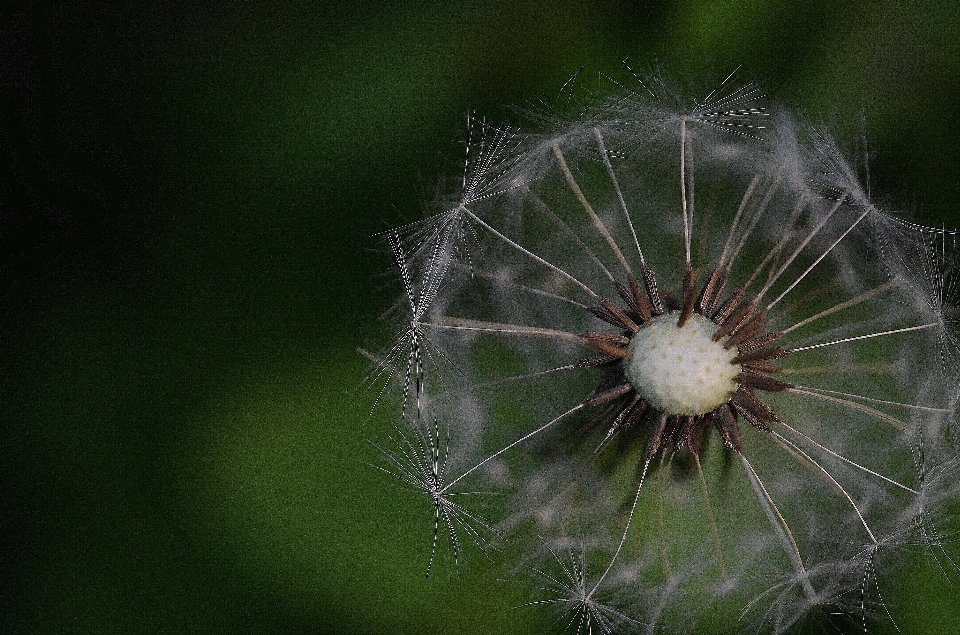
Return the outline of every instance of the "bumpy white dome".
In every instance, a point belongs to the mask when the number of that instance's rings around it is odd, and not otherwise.
[[[707,413],[726,402],[738,387],[734,379],[741,371],[741,365],[730,363],[738,354],[736,347],[726,350],[721,342],[713,342],[712,337],[719,326],[700,314],[692,314],[683,327],[677,328],[679,312],[672,312],[653,318],[652,324],[643,328],[632,337],[629,348],[633,358],[625,361],[626,376],[638,393],[650,404],[662,412],[675,415],[695,415]]]

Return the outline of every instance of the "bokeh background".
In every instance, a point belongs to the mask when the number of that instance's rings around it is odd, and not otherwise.
[[[421,216],[440,176],[458,177],[468,110],[509,121],[511,106],[554,100],[565,81],[585,64],[580,81],[621,72],[622,59],[640,70],[660,66],[683,86],[710,87],[736,67],[775,100],[830,124],[842,139],[868,138],[874,191],[923,222],[960,226],[960,6],[953,2],[655,2],[560,0],[395,2],[52,2],[43,0],[0,7],[0,536],[0,633],[545,633],[556,627],[549,613],[511,608],[531,599],[530,589],[497,579],[474,550],[458,568],[447,567],[424,579],[431,530],[428,504],[369,465],[376,453],[366,442],[390,423],[386,411],[368,415],[374,396],[361,385],[370,368],[356,347],[380,347],[390,335],[377,318],[399,291],[385,274],[391,264],[370,235]],[[897,616],[902,634],[955,633],[960,620],[960,584],[919,560],[884,591],[906,609]],[[730,631],[735,615],[716,629]]]

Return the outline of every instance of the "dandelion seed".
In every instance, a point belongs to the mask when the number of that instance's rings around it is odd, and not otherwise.
[[[391,242],[402,274],[409,255],[419,283],[402,276],[417,335],[401,334],[386,366],[417,398],[416,419],[441,418],[457,431],[462,459],[456,477],[444,468],[421,469],[412,450],[389,454],[399,478],[439,497],[433,523],[489,528],[462,507],[447,507],[450,488],[471,483],[504,493],[504,527],[522,544],[524,517],[536,522],[538,540],[562,541],[572,527],[585,528],[594,543],[616,545],[591,585],[583,552],[550,550],[559,573],[538,572],[555,596],[535,602],[562,606],[568,631],[608,633],[646,623],[650,632],[697,621],[701,608],[720,601],[764,632],[783,633],[806,615],[843,613],[861,624],[875,617],[869,594],[886,608],[882,591],[890,554],[909,544],[945,547],[930,518],[956,495],[956,452],[949,439],[960,394],[957,338],[951,305],[956,266],[951,232],[912,225],[877,205],[823,128],[799,127],[784,113],[762,106],[759,90],[729,78],[703,98],[684,103],[655,75],[631,80],[614,83],[615,95],[575,107],[573,118],[539,114],[549,128],[536,134],[496,133],[492,147],[469,159],[460,199],[446,212]],[[638,588],[661,589],[656,602],[632,602],[633,616],[597,603],[595,592],[629,569]],[[459,368],[456,381],[431,381],[422,360],[426,341]],[[424,445],[439,447],[435,433]]]
[[[523,140],[514,129],[495,127],[471,113],[467,118],[467,134],[462,176],[455,193],[451,195],[440,195],[433,205],[440,210],[422,220],[414,222],[388,232],[415,261],[429,263],[435,260],[438,254],[444,259],[452,257],[471,267],[475,264],[470,245],[477,241],[474,225],[475,214],[484,215],[485,205],[523,186],[522,175],[517,172],[524,155],[520,148]]]
[[[430,575],[436,555],[441,525],[446,527],[455,562],[459,561],[462,548],[461,534],[466,534],[481,550],[487,543],[488,537],[496,534],[495,529],[477,515],[469,511],[455,500],[455,497],[478,493],[452,491],[452,483],[447,482],[449,438],[441,439],[437,422],[430,430],[417,429],[413,433],[415,440],[411,440],[410,434],[398,429],[391,439],[395,449],[389,449],[377,444],[372,443],[388,461],[389,467],[377,467],[428,497],[431,503],[433,512],[433,532],[430,556],[426,569],[426,577]]]
[[[446,358],[444,352],[432,344],[422,324],[427,317],[441,285],[448,264],[446,255],[436,248],[430,255],[418,284],[414,283],[407,259],[397,234],[390,233],[388,240],[404,290],[404,297],[400,304],[407,309],[403,324],[394,344],[381,359],[368,354],[376,363],[376,369],[369,380],[372,384],[383,383],[373,405],[374,409],[391,385],[399,385],[402,391],[401,413],[407,413],[408,401],[413,400],[415,409],[413,420],[422,421],[423,400],[426,392],[426,367],[428,362],[437,362]]]
[[[587,551],[582,541],[578,549],[568,548],[564,550],[548,548],[551,557],[547,567],[531,568],[537,579],[538,590],[548,596],[522,606],[548,605],[558,609],[557,621],[564,625],[563,631],[583,635],[611,635],[634,625],[636,621],[602,600],[603,593],[598,584],[590,581],[587,566]]]

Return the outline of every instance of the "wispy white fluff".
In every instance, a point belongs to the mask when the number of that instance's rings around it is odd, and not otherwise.
[[[444,525],[457,558],[466,534],[483,547],[499,538],[527,548],[520,564],[540,581],[529,605],[555,607],[568,632],[685,632],[708,614],[728,616],[728,632],[787,632],[809,619],[845,620],[869,629],[874,620],[896,618],[887,590],[900,553],[916,546],[931,552],[946,572],[956,569],[943,528],[945,504],[958,496],[958,460],[952,439],[959,389],[955,297],[956,233],[917,225],[880,205],[825,128],[796,123],[783,109],[767,106],[759,89],[731,76],[699,98],[681,98],[656,72],[643,77],[631,72],[622,80],[609,80],[609,94],[564,92],[565,106],[533,109],[534,130],[494,126],[470,116],[464,173],[456,191],[442,197],[433,216],[384,234],[402,290],[396,340],[374,359],[379,408],[396,408],[398,427],[392,442],[376,441],[382,466],[425,498],[425,531],[432,536],[424,566],[432,567]],[[699,313],[716,323],[718,342],[736,351],[739,390],[730,402],[699,418],[655,411],[624,375],[625,343],[655,315]],[[616,580],[620,592],[603,593]]]

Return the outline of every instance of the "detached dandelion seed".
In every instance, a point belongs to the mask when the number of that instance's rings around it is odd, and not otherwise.
[[[650,633],[694,623],[717,603],[730,607],[729,631],[786,632],[805,619],[849,619],[867,626],[889,614],[884,586],[895,551],[912,544],[944,550],[934,517],[958,492],[955,449],[949,441],[960,391],[952,308],[955,233],[911,224],[874,202],[825,129],[799,126],[784,112],[764,106],[758,88],[728,78],[701,100],[678,100],[658,76],[641,78],[631,70],[628,80],[611,82],[611,97],[575,102],[573,117],[535,113],[547,130],[529,133],[484,126],[481,142],[472,130],[460,193],[437,215],[387,235],[414,319],[381,364],[400,384],[400,409],[422,448],[386,452],[395,476],[435,496],[433,560],[438,526],[447,523],[456,556],[460,551],[454,525],[477,539],[493,527],[447,496],[452,486],[496,492],[506,539],[564,545],[572,531],[606,548],[606,559],[589,584],[585,558],[551,552],[562,573],[541,575],[559,595],[541,602],[565,605],[568,631],[615,633],[646,623]],[[626,602],[615,609],[596,603],[594,591],[629,570],[635,587],[661,590],[656,603]],[[436,458],[440,441],[425,421],[441,421],[457,441],[457,465]],[[429,373],[423,360],[427,345],[443,354],[443,372]]]

